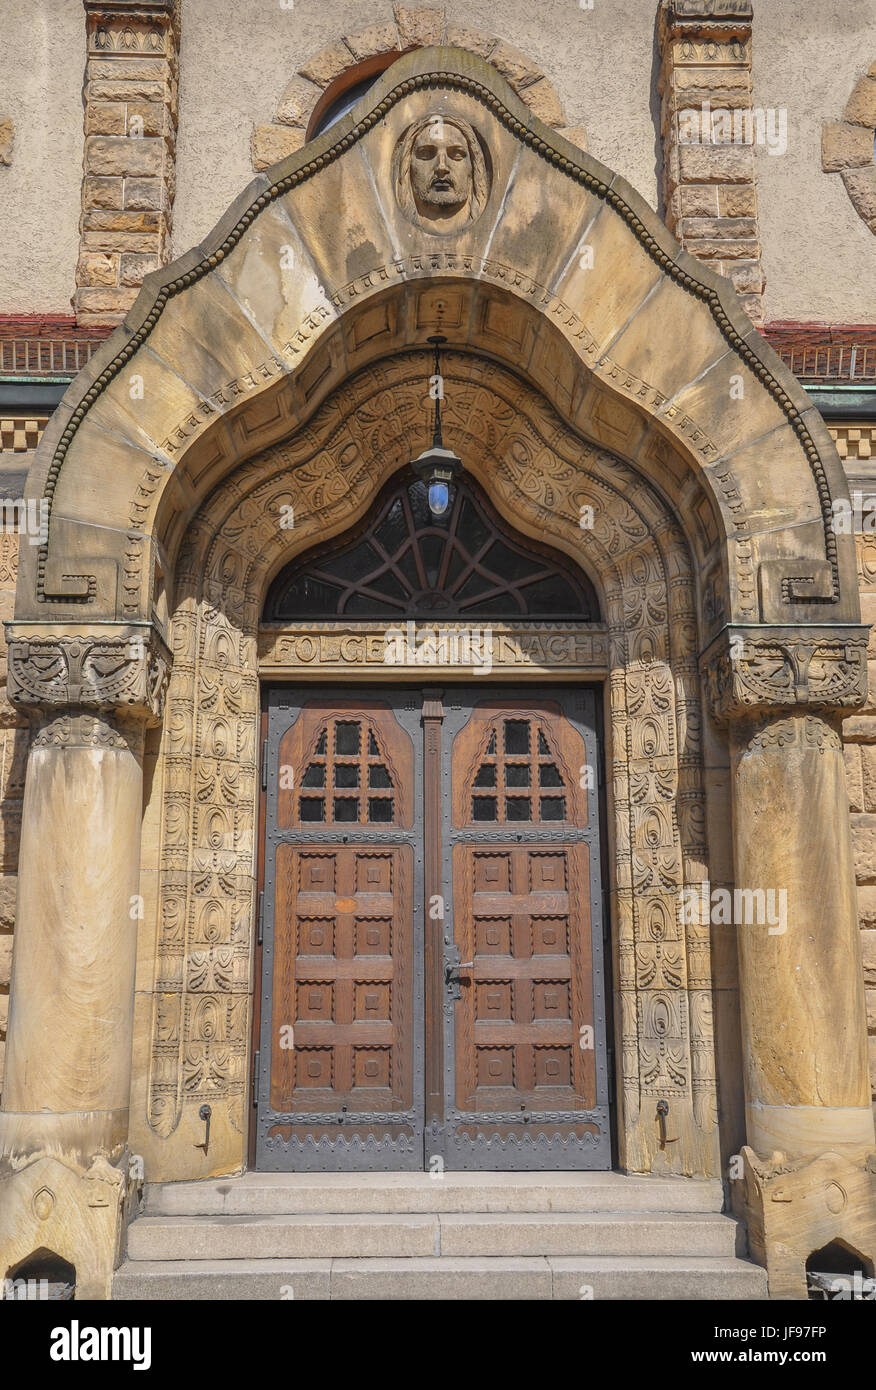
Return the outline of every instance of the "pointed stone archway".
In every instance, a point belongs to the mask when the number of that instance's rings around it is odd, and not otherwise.
[[[484,62],[441,48],[401,58],[346,119],[249,187],[204,244],[149,280],[127,321],[70,389],[41,445],[29,488],[50,502],[48,542],[24,557],[10,642],[10,694],[36,721],[27,782],[6,1086],[0,1129],[7,1194],[1,1236],[14,1264],[36,1247],[31,1187],[58,1158],[82,1178],[82,1200],[118,1169],[128,1139],[133,986],[139,905],[150,1003],[147,1032],[137,1031],[134,1135],[152,1163],[165,1143],[192,1157],[191,1096],[212,1073],[226,1090],[227,1121],[211,1171],[230,1171],[241,1162],[244,1049],[226,1034],[246,1017],[253,847],[242,783],[255,769],[253,709],[258,611],[269,574],[293,553],[288,535],[265,534],[264,507],[286,492],[299,507],[295,545],[355,521],[387,472],[420,448],[424,411],[416,349],[440,331],[460,376],[450,438],[513,524],[576,556],[603,591],[610,636],[615,918],[622,1047],[624,1163],[646,1170],[665,1152],[641,1098],[683,1094],[676,1172],[717,1171],[709,929],[694,921],[679,942],[668,914],[682,887],[707,880],[697,661],[717,720],[730,725],[734,881],[750,891],[786,883],[796,905],[795,930],[778,946],[755,927],[739,930],[747,1138],[756,1159],[780,1150],[796,1173],[828,1151],[854,1175],[856,1222],[866,1224],[864,1157],[873,1144],[838,714],[864,698],[866,664],[851,541],[832,532],[831,501],[848,494],[839,460],[820,417],[739,308],[730,286],[687,257],[628,185],[541,124]],[[410,172],[413,136],[436,125],[442,138],[449,128],[471,178],[435,184]],[[70,990],[85,949],[68,925],[73,901],[99,975],[99,1018]],[[163,754],[150,773],[142,878],[138,884],[144,729],[164,719]],[[125,1184],[116,1179],[100,1238],[108,1271],[119,1235]],[[224,904],[196,949],[192,924],[197,893]],[[773,1170],[746,1168],[752,1211]],[[847,967],[828,978],[819,963],[826,948]],[[240,719],[233,759],[219,726]],[[833,853],[811,853],[828,825]],[[83,871],[98,850],[107,878]]]

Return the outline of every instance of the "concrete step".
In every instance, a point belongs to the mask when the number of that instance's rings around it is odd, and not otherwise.
[[[521,1212],[721,1212],[723,1201],[722,1181],[628,1175],[610,1172],[576,1173],[447,1173],[437,1179],[426,1173],[279,1174],[251,1173],[226,1179],[146,1185],[145,1210],[148,1215],[288,1215],[297,1214]]]
[[[487,1258],[432,1257],[305,1260],[232,1260],[126,1261],[115,1274],[113,1298],[123,1300],[312,1300],[316,1299],[413,1300],[536,1300],[543,1299],[644,1300],[649,1299],[722,1301],[767,1298],[766,1271],[741,1259],[709,1257],[608,1256]]]
[[[271,1216],[143,1216],[131,1225],[128,1235],[128,1257],[133,1261],[245,1260],[445,1257],[640,1256],[733,1257],[740,1231],[735,1220],[713,1213],[552,1212],[545,1214],[519,1213],[416,1214],[412,1213],[275,1215]]]

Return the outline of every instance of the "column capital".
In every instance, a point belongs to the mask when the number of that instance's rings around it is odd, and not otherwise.
[[[179,6],[176,0],[83,0],[83,5],[89,17],[161,18],[165,16],[170,20]]]
[[[659,26],[663,37],[690,37],[694,33],[701,33],[712,39],[751,33],[753,18],[753,0],[662,0],[659,13]]]
[[[812,625],[789,627],[754,625],[735,625],[726,627],[699,658],[712,716],[718,724],[753,716],[787,713],[792,709],[844,712],[865,703],[868,687],[867,650],[869,627],[854,625]]]
[[[150,724],[160,724],[172,658],[166,643],[154,627],[148,624],[58,625],[14,621],[5,625],[8,648],[7,694],[11,704],[42,717],[62,714],[68,710],[121,715]]]

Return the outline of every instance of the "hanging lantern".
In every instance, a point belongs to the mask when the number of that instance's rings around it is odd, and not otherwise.
[[[447,340],[440,335],[427,339],[434,346],[435,356],[433,379],[436,383],[432,445],[412,462],[412,468],[427,485],[429,509],[438,518],[447,511],[450,503],[450,490],[452,482],[462,469],[461,460],[443,444],[440,407],[441,401],[440,348]]]

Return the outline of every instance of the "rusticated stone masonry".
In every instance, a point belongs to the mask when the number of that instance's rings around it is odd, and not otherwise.
[[[169,261],[174,182],[178,76],[178,0],[85,0],[88,51],[85,86],[85,154],[79,255],[74,305],[79,325],[118,324],[130,308],[146,275]]]
[[[876,129],[876,62],[872,62],[867,73],[860,76],[849,98],[841,121],[828,121],[824,123],[822,137],[822,168],[827,174],[840,173],[847,192],[857,212],[872,232],[876,235],[876,165],[873,158]]]
[[[758,219],[753,135],[757,128],[752,115],[751,55],[752,51],[752,0],[662,0],[658,26],[661,66],[664,210],[668,226],[687,251],[733,282],[751,319],[759,325],[763,323],[762,296],[764,287]]]

